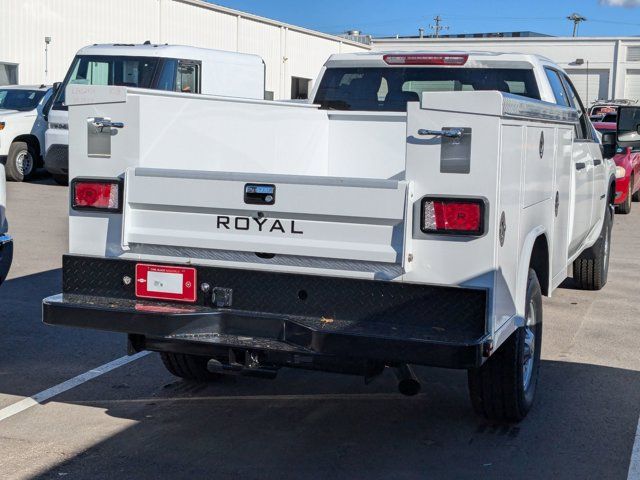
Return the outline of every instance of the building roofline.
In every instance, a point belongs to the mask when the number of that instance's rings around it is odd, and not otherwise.
[[[461,43],[470,41],[481,42],[562,42],[570,43],[579,42],[589,42],[608,41],[613,42],[621,40],[624,41],[635,41],[640,42],[640,37],[626,36],[628,37],[565,37],[541,36],[539,37],[443,37],[439,38],[427,37],[402,37],[398,38],[394,37],[372,37],[372,45],[377,42],[406,43],[410,42],[439,43],[445,43],[449,42],[456,43]]]
[[[198,7],[216,11],[226,14],[255,21],[274,26],[285,28],[290,30],[341,43],[366,49],[370,49],[369,45],[347,39],[346,38],[317,31],[275,20],[222,6],[202,0],[173,0],[171,1],[187,4]]]

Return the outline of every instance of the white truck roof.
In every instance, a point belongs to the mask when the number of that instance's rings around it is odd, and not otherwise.
[[[179,45],[159,44],[95,44],[78,50],[77,55],[131,56],[135,56],[169,58],[203,60],[252,65],[264,63],[262,58],[257,55]]]
[[[354,53],[337,54],[331,55],[325,64],[326,67],[352,66],[356,65],[373,67],[377,66],[382,67],[386,67],[390,66],[382,59],[387,55],[468,55],[468,59],[464,66],[471,67],[495,67],[498,62],[502,66],[508,68],[529,68],[539,65],[553,63],[550,59],[542,56],[533,54],[488,52],[482,51],[431,51],[427,50],[409,51],[395,51],[358,52]],[[419,67],[423,65],[407,65],[410,67]]]
[[[52,87],[48,85],[44,85],[40,84],[42,85],[6,85],[0,86],[1,89],[5,89],[26,90],[40,90],[45,91]]]

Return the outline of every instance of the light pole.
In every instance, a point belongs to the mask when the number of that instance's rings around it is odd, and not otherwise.
[[[569,16],[565,18],[573,22],[573,32],[572,36],[576,38],[578,31],[578,27],[581,22],[587,21],[587,18],[577,13],[573,13]]]
[[[45,79],[44,83],[47,84],[48,82],[48,47],[52,40],[52,37],[46,35],[45,40]]]

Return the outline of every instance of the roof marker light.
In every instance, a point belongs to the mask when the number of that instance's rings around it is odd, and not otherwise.
[[[457,66],[464,65],[468,59],[468,54],[388,54],[383,56],[383,60],[390,65],[436,65],[449,66],[447,65]]]

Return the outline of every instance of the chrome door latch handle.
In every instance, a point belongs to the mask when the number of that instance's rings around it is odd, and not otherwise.
[[[439,136],[448,138],[459,139],[463,136],[464,133],[462,129],[456,128],[452,128],[450,129],[442,130],[418,129],[418,135],[425,136],[427,135],[432,136]]]
[[[112,128],[121,129],[125,127],[124,123],[120,122],[113,122],[107,119],[97,118],[93,120],[92,124],[95,128],[101,132],[106,128]]]

